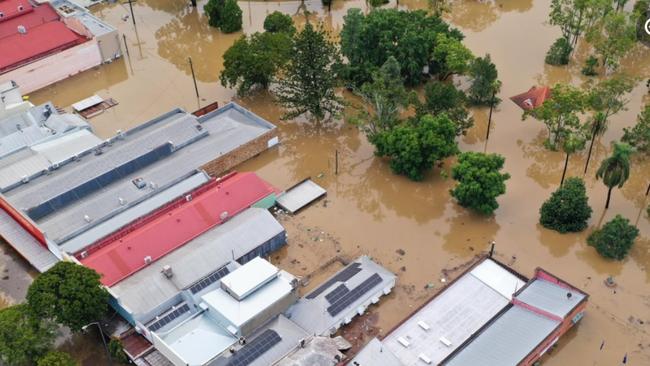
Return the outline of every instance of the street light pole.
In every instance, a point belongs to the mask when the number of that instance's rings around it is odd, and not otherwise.
[[[96,325],[99,330],[103,345],[107,354],[108,359],[109,363],[109,366],[112,366],[112,359],[110,353],[110,352],[106,343],[103,331],[99,322],[92,322],[82,327],[82,330],[85,332],[88,328],[88,327],[92,325]]]

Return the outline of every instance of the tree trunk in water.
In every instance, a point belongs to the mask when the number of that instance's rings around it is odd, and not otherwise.
[[[560,186],[562,186],[564,181],[567,169],[569,158],[570,153],[567,153],[566,156],[563,172],[561,180]]]
[[[613,187],[609,187],[607,197],[605,209],[608,209],[609,207],[610,202],[611,194]]]
[[[587,172],[588,166],[592,152],[592,150],[596,135],[596,131],[594,127],[593,131],[590,145],[588,153],[588,155],[585,166],[584,173],[585,175]]]
[[[650,183],[649,182],[646,192],[645,196],[646,195],[647,197],[650,193]]]

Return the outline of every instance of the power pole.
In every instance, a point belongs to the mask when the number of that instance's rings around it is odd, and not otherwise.
[[[127,1],[128,3],[130,8],[131,16],[132,21],[134,26],[136,26],[136,23],[133,9],[132,4],[136,0],[129,0]]]

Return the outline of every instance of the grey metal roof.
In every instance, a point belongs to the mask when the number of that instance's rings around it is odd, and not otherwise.
[[[315,183],[310,179],[307,179],[291,188],[277,198],[277,203],[283,208],[293,214],[310,203],[326,194],[326,190]]]
[[[348,365],[369,366],[404,366],[404,364],[391,352],[389,348],[384,345],[383,342],[376,338],[373,338],[362,348],[348,364]]]
[[[48,175],[40,176],[5,193],[11,204],[20,209],[43,208],[50,212],[45,202],[57,203],[60,197],[66,197],[67,204],[42,217],[34,219],[50,239],[58,243],[64,242],[126,209],[155,195],[157,190],[177,183],[197,168],[272,130],[274,126],[234,103],[197,118],[179,109],[174,110],[111,139],[111,144],[103,147],[101,155],[89,151],[79,159],[65,163]],[[170,154],[131,173],[120,176],[113,182],[105,185],[93,186],[81,199],[71,189],[98,178],[98,174],[119,174],[118,162],[127,162],[149,153],[170,141],[174,144]],[[139,176],[152,185],[139,190],[131,181]]]
[[[437,364],[443,360],[507,306],[515,289],[523,287],[524,283],[516,276],[490,259],[486,259],[452,283],[385,337],[382,341],[386,349],[390,350],[404,365],[417,366],[423,364],[419,357],[422,354]],[[442,343],[441,337],[451,342],[449,346]],[[404,346],[402,340],[408,341],[408,346]],[[430,329],[425,329],[422,324]]]
[[[92,227],[71,238],[71,239],[60,244],[60,249],[65,252],[72,253],[76,253],[91,244],[130,223],[134,220],[147,214],[161,207],[176,198],[208,182],[210,177],[205,173],[201,171],[195,173],[166,189],[161,189],[158,194],[154,195],[150,198],[139,203]]]
[[[281,337],[281,341],[269,349],[259,355],[259,357],[246,365],[249,366],[268,366],[273,364],[298,347],[300,340],[305,339],[309,336],[305,331],[296,324],[282,315],[279,315],[263,326],[256,330],[254,334],[248,337],[247,343],[255,340],[255,338],[269,329],[274,331]],[[227,366],[232,355],[228,352],[223,354],[206,365],[208,366]],[[246,345],[242,346],[236,346],[236,352],[246,347]]]
[[[58,262],[58,258],[33,238],[30,234],[2,209],[0,209],[0,236],[4,238],[15,250],[40,272],[44,272]]]
[[[545,311],[563,318],[573,310],[585,297],[585,295],[577,291],[560,286],[539,278],[536,278],[518,294],[517,299],[525,303]],[[571,296],[567,296],[570,292]]]
[[[364,312],[369,305],[377,303],[380,297],[389,293],[394,286],[396,279],[395,275],[366,256],[362,256],[340,271],[318,288],[302,298],[286,312],[289,317],[309,333],[313,335],[330,335],[343,325],[348,323],[357,315]],[[381,282],[360,296],[353,302],[349,304],[340,312],[333,316],[327,311],[331,304],[327,297],[335,289],[344,283],[351,290],[375,274],[379,275]],[[354,266],[358,266],[359,271],[342,281],[333,281],[339,274]]]
[[[249,208],[226,222],[205,233],[113,286],[111,290],[127,308],[137,314],[145,313],[154,308],[203,277],[218,269],[232,260],[238,258],[254,249],[284,231],[284,229],[267,210],[256,208]],[[170,265],[174,274],[170,280],[160,273],[164,265]]]
[[[491,366],[515,366],[539,345],[544,339],[550,335],[560,322],[548,318],[518,306],[513,306],[495,320],[473,340],[443,365],[454,366],[468,366],[472,365]]]

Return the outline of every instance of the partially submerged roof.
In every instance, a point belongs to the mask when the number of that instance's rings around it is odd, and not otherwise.
[[[315,183],[310,179],[306,179],[290,188],[278,197],[277,200],[278,205],[292,214],[296,212],[326,194],[326,190]]]
[[[369,305],[377,303],[380,297],[389,293],[395,284],[396,276],[366,256],[362,256],[347,266],[329,279],[323,284],[302,298],[288,311],[290,318],[311,334],[320,335],[331,335],[341,326],[350,322],[352,318],[363,313]]]
[[[179,109],[174,110],[124,133],[120,133],[102,145],[101,150],[91,149],[69,160],[47,174],[32,177],[29,182],[15,187],[4,193],[13,206],[27,213],[45,233],[48,239],[58,244],[65,242],[136,204],[155,196],[161,190],[176,184],[199,167],[263,135],[276,127],[235,104],[231,103],[202,117],[197,118]],[[146,184],[139,189],[132,181],[138,177]]]
[[[516,95],[510,98],[511,100],[521,108],[525,110],[531,110],[540,106],[543,104],[545,100],[551,97],[551,88],[547,86],[538,87],[534,86],[527,91],[521,94]]]
[[[391,352],[406,366],[416,366],[422,363],[420,355],[432,360],[433,364],[439,363],[461,345],[509,304],[513,294],[525,284],[520,278],[490,259],[486,259],[453,282],[386,336],[383,340],[384,347]]]
[[[256,208],[250,208],[222,224],[175,250],[111,287],[111,290],[127,308],[135,314],[145,313],[154,308],[175,295],[182,289],[188,288],[204,277],[224,266],[230,261],[239,258],[275,236],[284,232],[283,228],[267,210]],[[161,272],[166,265],[170,266],[174,276],[170,279],[166,278]]]

